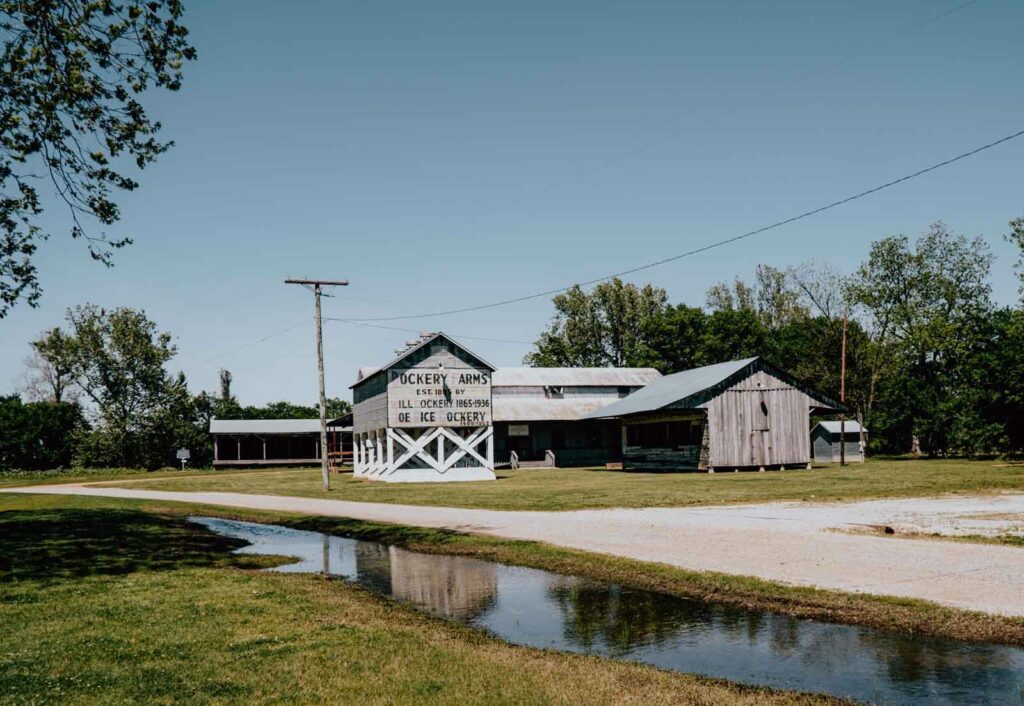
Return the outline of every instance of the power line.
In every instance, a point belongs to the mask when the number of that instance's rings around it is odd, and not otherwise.
[[[325,317],[324,321],[332,321],[350,324],[358,328],[365,327],[401,332],[419,334],[420,330],[375,324],[356,321],[344,318],[330,317]],[[464,335],[446,332],[445,333],[453,338],[470,340],[525,345],[534,345],[534,341],[492,338]]]
[[[229,351],[217,355],[199,362],[182,369],[182,372],[191,371],[232,355],[240,351],[259,344],[276,337],[280,336],[305,324],[307,322],[301,321],[286,328],[258,339],[242,345]]]
[[[509,305],[564,292],[575,286],[587,286],[629,275],[698,254],[764,233],[868,196],[962,160],[1022,136],[1024,129],[1014,133],[896,179],[788,218],[691,250],[598,278],[558,288],[485,304],[427,313],[400,316],[347,318],[346,322],[355,323],[417,319],[476,311]]]
[[[825,75],[863,56],[865,52],[850,55],[823,68],[806,73],[780,87],[763,93],[752,100],[717,113],[706,120],[698,123],[697,127],[712,123],[816,77]],[[550,184],[545,190],[555,189],[572,183],[584,177],[604,170],[673,141],[691,130],[677,130],[664,137],[607,160],[592,168],[580,171],[563,180]],[[451,314],[505,305],[551,295],[566,291],[569,286],[523,297],[471,308],[410,316],[354,319],[329,318],[325,320],[370,326],[369,321],[399,320]],[[966,0],[924,21],[889,36],[885,41],[890,42],[922,29],[978,2],[980,0]],[[185,368],[185,371],[193,370],[284,334],[304,324],[300,322],[287,328]],[[614,275],[580,284],[585,286],[682,258],[757,233],[753,232],[736,238]],[[453,227],[463,226],[495,213],[505,212],[526,203],[527,199],[522,199],[507,206],[466,220]],[[455,336],[463,339],[532,345],[533,342],[465,336]],[[837,205],[900,182],[898,181],[832,205]],[[759,232],[799,219],[801,216],[763,229]],[[392,330],[415,333],[415,330],[392,327]],[[974,153],[972,152],[945,163],[946,164]],[[803,215],[809,215],[829,208],[824,208]],[[902,179],[912,178],[929,170]],[[1002,141],[1017,137],[1019,133]]]
[[[549,192],[574,183],[670,143],[698,128],[717,123],[723,119],[802,84],[814,78],[823,77],[869,53],[867,50],[849,55],[823,67],[799,75],[780,86],[762,93],[752,99],[722,110],[688,128],[677,129],[662,137],[650,141],[635,148],[604,160],[596,165],[578,171],[560,180],[549,182],[540,193]],[[531,196],[522,196],[515,201],[461,220],[455,224],[441,227],[430,237],[437,237],[449,234],[454,230],[503,213],[508,213],[529,202]],[[903,29],[874,44],[875,47],[893,42],[907,35],[914,33],[980,1],[966,0],[922,22]]]

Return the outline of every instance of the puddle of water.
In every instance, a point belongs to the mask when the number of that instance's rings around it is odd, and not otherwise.
[[[882,704],[1024,704],[1024,650],[1011,647],[902,636],[861,627],[838,625],[694,601],[629,587],[467,558],[419,553],[383,544],[283,527],[203,517],[189,518],[212,531],[250,542],[238,553],[295,556],[297,561],[271,571],[324,573],[352,581],[436,616],[488,630],[514,644],[602,655],[750,684],[823,693]]]

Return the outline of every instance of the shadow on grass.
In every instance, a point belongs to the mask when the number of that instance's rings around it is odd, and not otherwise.
[[[246,542],[217,535],[180,517],[171,517],[129,510],[51,510],[47,511],[12,511],[0,513],[0,582],[23,580],[51,580],[92,575],[126,574],[138,571],[164,571],[195,567],[224,567],[257,568],[278,563],[263,557],[230,554],[231,550],[244,546]]]
[[[296,529],[324,533],[403,547],[417,546],[422,543],[446,545],[465,540],[466,536],[459,532],[446,529],[393,525],[342,518],[312,516],[301,518],[285,518],[275,523]]]

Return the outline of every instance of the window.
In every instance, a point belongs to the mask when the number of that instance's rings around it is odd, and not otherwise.
[[[623,398],[627,396],[632,392],[632,388],[625,386],[620,386],[617,390],[619,398]]]
[[[701,445],[703,436],[703,424],[698,421],[671,421],[646,424],[627,425],[627,445],[645,448],[679,448],[685,446]]]
[[[562,399],[564,396],[564,388],[561,386],[545,386],[545,396],[550,399]]]

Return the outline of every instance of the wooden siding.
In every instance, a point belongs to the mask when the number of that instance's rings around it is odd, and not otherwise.
[[[393,428],[404,427],[475,427],[491,425],[491,372],[489,368],[473,365],[453,353],[448,346],[435,343],[430,346],[429,355],[421,356],[413,365],[408,358],[388,371],[386,426]],[[445,383],[403,382],[406,377],[416,377],[416,373],[445,375]],[[464,377],[473,382],[459,381]]]
[[[703,405],[707,409],[710,446],[710,463],[713,468],[720,469],[756,466],[803,465],[809,461],[810,453],[809,426],[809,408],[811,401],[805,393],[764,371],[757,371]]]
[[[356,435],[382,429],[387,426],[388,412],[386,391],[379,394],[357,402],[353,406],[353,430]]]
[[[693,445],[674,448],[650,448],[630,446],[624,446],[622,456],[624,470],[651,470],[653,471],[697,469],[699,465],[700,451],[700,446]]]
[[[485,385],[475,385],[467,397],[472,397],[477,403],[468,410],[484,412],[482,420],[474,423],[454,421],[450,422],[441,419],[438,423],[424,426],[481,426],[490,424],[491,404],[490,368],[476,367],[469,361],[476,361],[470,354],[459,355],[447,341],[436,341],[403,360],[394,368],[379,371],[355,388],[353,411],[354,433],[361,434],[391,427],[414,425],[397,423],[398,412],[405,411],[414,400],[415,386],[411,391],[395,384],[387,384],[395,372],[423,371],[455,373],[475,371],[486,374],[488,381]],[[440,411],[451,410],[463,411],[455,399]],[[370,396],[365,393],[380,389],[378,394]]]

